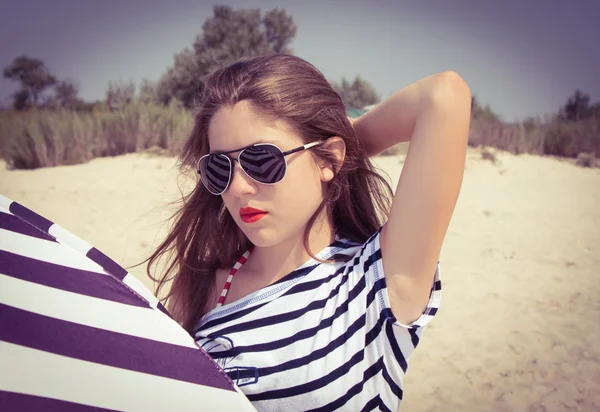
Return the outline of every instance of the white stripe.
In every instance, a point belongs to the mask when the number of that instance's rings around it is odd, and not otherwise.
[[[233,275],[230,274],[227,279],[226,282],[227,283],[228,281],[230,284],[233,278]]]
[[[123,284],[124,283],[130,287],[137,293],[141,295],[149,304],[152,308],[156,308],[158,304],[158,300],[151,291],[149,291],[143,283],[134,276],[128,273],[123,280]]]
[[[0,196],[0,209],[2,209],[7,213],[12,214],[9,210],[10,206],[13,202],[13,201],[1,195]]]
[[[101,266],[97,264],[85,256],[78,253],[72,249],[58,243],[2,229],[0,229],[0,250],[4,250],[16,254],[54,264],[98,273],[105,274]]]
[[[0,390],[56,399],[113,410],[146,412],[150,410],[179,411],[217,410],[226,411],[256,411],[245,397],[235,392],[196,384],[79,360],[0,341],[0,369],[11,373],[0,373]]]
[[[227,295],[228,291],[228,289],[223,289],[221,295],[221,297],[225,297]]]
[[[92,247],[91,245],[60,226],[59,224],[54,224],[48,230],[49,234],[54,237],[62,243],[69,246],[85,256]]]
[[[174,321],[160,311],[142,307],[138,307],[57,289],[25,281],[4,275],[0,273],[0,303],[24,310],[74,323],[167,343],[194,348],[197,347],[191,336]]]

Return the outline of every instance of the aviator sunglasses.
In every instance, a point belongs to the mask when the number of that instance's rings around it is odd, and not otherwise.
[[[285,176],[287,168],[286,156],[298,152],[309,149],[323,143],[323,141],[316,141],[284,152],[274,144],[268,143],[259,143],[240,149],[204,155],[198,160],[198,172],[203,184],[209,192],[215,195],[220,195],[225,192],[231,181],[233,173],[233,161],[237,161],[248,177],[257,182],[270,185],[280,182]],[[236,158],[232,158],[226,155],[240,151]]]

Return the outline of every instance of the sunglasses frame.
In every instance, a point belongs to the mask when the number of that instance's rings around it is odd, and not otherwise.
[[[280,181],[273,183],[267,183],[258,181],[253,177],[242,167],[241,168],[247,176],[257,183],[268,185],[273,185],[282,181],[285,177],[287,173],[287,163],[286,156],[295,153],[315,147],[325,142],[326,141],[315,141],[284,152],[276,145],[272,143],[257,143],[238,149],[227,151],[205,154],[197,161],[197,171],[201,178],[200,180],[207,191],[214,195],[221,195],[228,189],[232,179],[233,178],[234,168],[232,161],[236,161],[241,165],[239,158],[245,150],[257,146],[271,146],[276,148],[280,153],[275,155],[282,157],[284,162],[284,174]],[[211,190],[204,182],[200,168],[200,164],[203,159],[214,155],[225,155],[224,157],[228,160],[230,169],[229,177],[226,185],[223,191],[216,193]],[[239,152],[236,157],[225,156],[228,154],[234,153]]]

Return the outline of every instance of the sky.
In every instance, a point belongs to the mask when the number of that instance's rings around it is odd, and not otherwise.
[[[265,12],[277,7],[285,9],[293,18],[298,28],[292,47],[295,54],[311,62],[331,80],[352,79],[358,75],[370,82],[384,99],[397,90],[427,75],[445,70],[454,70],[464,78],[479,101],[490,106],[507,121],[517,121],[529,116],[543,116],[556,112],[578,88],[590,95],[593,101],[600,100],[600,23],[600,0],[374,0],[368,1],[346,0],[214,1],[96,0],[0,0],[0,67],[4,68],[16,57],[23,54],[42,59],[51,72],[61,79],[70,79],[79,86],[80,97],[88,101],[104,98],[109,82],[132,81],[138,84],[144,79],[155,81],[173,64],[173,55],[187,47],[191,47],[205,20],[213,15],[213,4],[226,4],[236,8],[258,8]],[[18,84],[1,77],[0,82],[0,101],[8,103]]]

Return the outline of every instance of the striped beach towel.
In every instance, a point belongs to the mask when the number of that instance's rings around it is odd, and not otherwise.
[[[59,226],[19,204],[0,195],[0,411],[73,411],[77,410],[170,411],[254,411],[252,405],[219,367],[170,316],[150,291],[124,269],[98,250]]]

